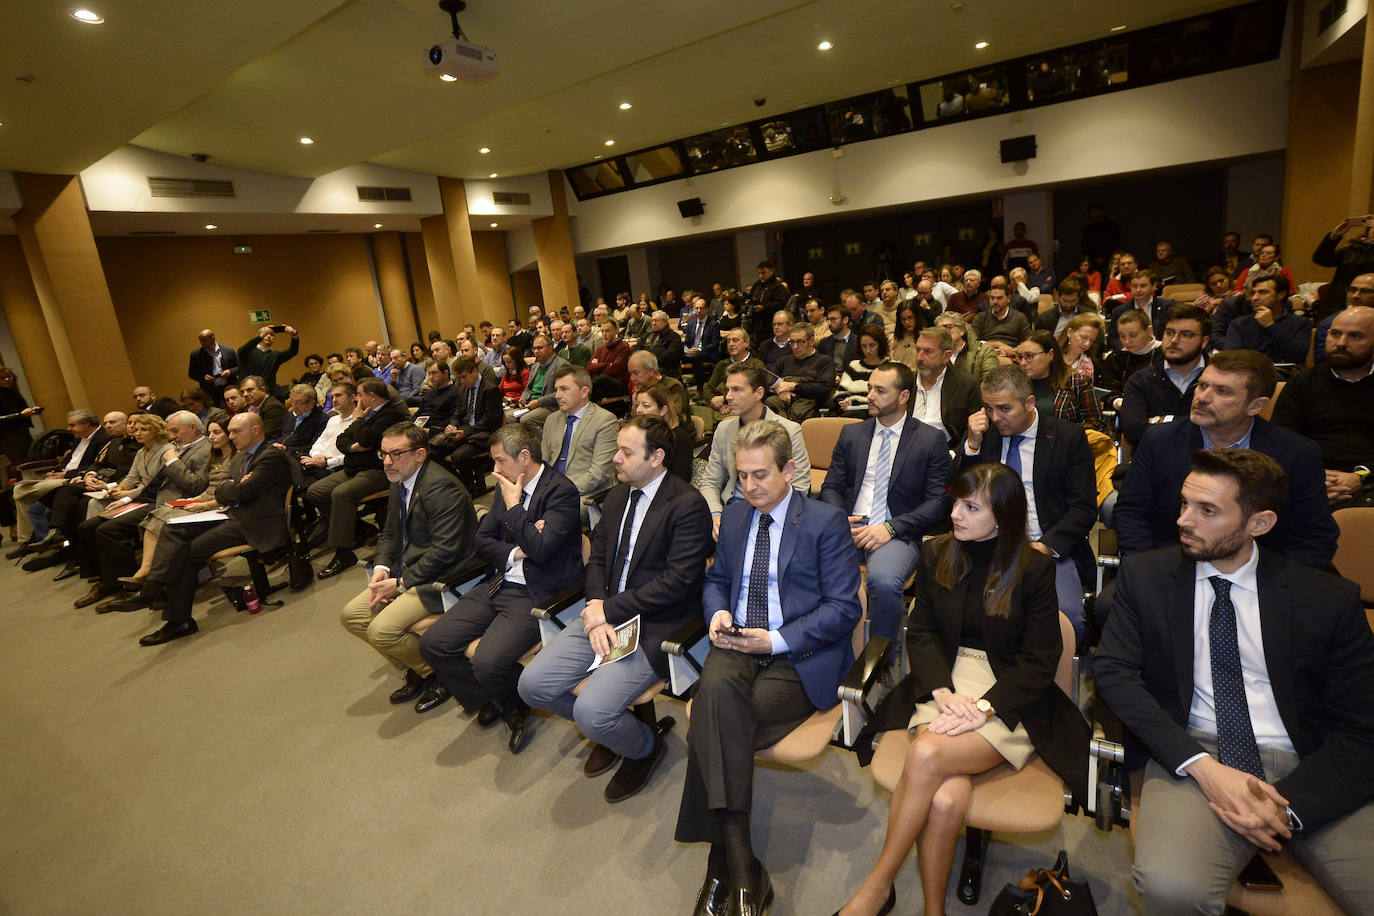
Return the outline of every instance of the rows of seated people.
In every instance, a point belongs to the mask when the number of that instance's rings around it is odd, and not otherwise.
[[[1091,728],[1054,678],[1063,653],[1092,653],[1099,695],[1149,757],[1138,813],[1134,876],[1147,912],[1221,911],[1229,883],[1257,848],[1291,850],[1350,912],[1374,911],[1374,643],[1356,588],[1330,572],[1339,532],[1333,510],[1370,504],[1369,462],[1374,451],[1374,272],[1346,273],[1320,362],[1307,369],[1311,324],[1292,325],[1291,281],[1258,257],[1239,294],[1218,285],[1190,303],[1157,296],[1157,277],[1125,253],[1098,297],[1076,272],[1042,290],[1039,261],[985,280],[963,271],[958,288],[918,264],[903,290],[892,280],[824,308],[809,287],[795,294],[763,262],[749,291],[686,292],[677,314],[624,295],[553,319],[532,308],[528,326],[485,324],[405,350],[374,343],[306,361],[307,373],[288,387],[275,381],[277,367],[297,351],[293,329],[264,328],[238,352],[217,343],[208,329],[193,353],[180,411],[142,386],[134,408],[99,417],[86,409],[67,416],[76,443],[48,473],[13,490],[29,539],[10,556],[91,583],[76,605],[96,612],[162,611],[142,645],[157,646],[196,633],[193,610],[202,568],[226,548],[272,555],[300,545],[325,547],[320,579],[357,567],[356,553],[375,537],[367,586],[344,606],[340,622],[384,658],[402,679],[391,700],[423,714],[454,700],[483,726],[504,725],[512,754],[534,737],[537,709],[568,720],[591,742],[584,772],[615,772],[603,792],[608,803],[634,796],[648,784],[665,753],[666,722],[642,714],[642,703],[670,681],[668,644],[696,623],[710,644],[694,688],[677,840],[710,844],[695,913],[763,913],[775,894],[751,830],[754,755],[833,706],[853,664],[856,632],[891,651],[877,678],[888,691],[855,744],[861,760],[881,733],[911,734],[881,856],[843,913],[892,912],[896,876],[914,844],[926,912],[941,913],[975,775],[1040,756],[1066,784],[1076,811],[1092,789],[1086,782]],[[1098,590],[1091,531],[1103,521],[1116,531],[1122,570],[1109,591]],[[572,593],[583,603],[557,634],[542,644],[534,611]],[[828,423],[829,453],[809,453],[807,429]],[[276,333],[291,333],[290,351],[272,349]]]

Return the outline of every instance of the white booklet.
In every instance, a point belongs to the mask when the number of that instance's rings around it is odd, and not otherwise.
[[[186,515],[173,517],[167,520],[167,524],[184,524],[199,523],[217,521],[223,521],[229,518],[223,511],[214,510],[210,510]]]
[[[633,653],[639,647],[640,615],[635,617],[616,627],[616,643],[607,655],[596,658],[588,669],[589,673],[604,665],[616,662]]]

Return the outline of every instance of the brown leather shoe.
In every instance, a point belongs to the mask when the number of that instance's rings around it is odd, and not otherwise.
[[[113,587],[109,587],[97,582],[89,593],[78,599],[74,603],[74,608],[83,608],[118,594],[123,590]]]

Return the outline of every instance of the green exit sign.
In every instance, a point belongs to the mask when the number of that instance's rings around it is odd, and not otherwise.
[[[271,321],[271,315],[270,310],[266,309],[250,310],[250,321],[254,323],[266,323]]]

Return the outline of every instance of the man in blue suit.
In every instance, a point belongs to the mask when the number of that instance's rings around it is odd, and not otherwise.
[[[790,482],[795,470],[790,434],[774,421],[757,421],[742,428],[731,442],[745,499],[726,506],[721,517],[716,560],[706,577],[702,601],[711,643],[694,699],[686,777],[676,833],[679,842],[711,842],[707,873],[695,912],[760,914],[773,896],[770,878],[753,853],[750,836],[754,752],[777,742],[815,712],[836,706],[838,687],[853,663],[851,636],[862,615],[850,527],[844,511],[794,493]]]
[[[923,535],[946,517],[950,503],[945,487],[951,465],[944,435],[910,414],[915,375],[905,364],[889,361],[875,369],[869,379],[868,420],[842,428],[819,499],[847,512],[859,561],[867,565],[868,611],[874,635],[896,640],[902,613],[904,584],[915,568]]]
[[[694,374],[694,381],[699,397],[714,364],[720,357],[721,336],[718,324],[709,314],[709,307],[705,298],[698,296],[693,301],[693,317],[684,323],[681,328],[684,344],[682,367],[684,372],[690,369]]]

